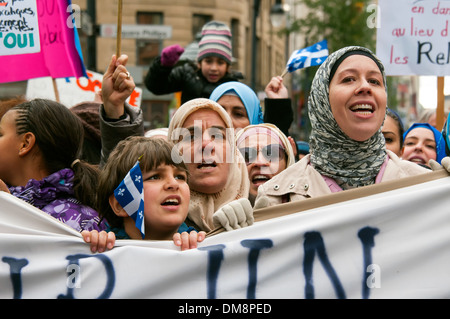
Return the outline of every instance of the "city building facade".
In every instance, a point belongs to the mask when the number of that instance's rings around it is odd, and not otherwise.
[[[279,0],[152,0],[122,0],[122,36],[120,48],[121,53],[129,56],[128,66],[137,86],[143,89],[141,103],[147,128],[167,126],[171,113],[179,104],[176,93],[160,96],[154,95],[146,89],[143,80],[153,59],[160,54],[163,48],[177,43],[186,49],[186,54],[192,54],[188,49],[195,43],[204,24],[213,20],[224,22],[230,27],[233,38],[233,60],[232,69],[241,72],[244,77],[242,81],[252,87],[262,100],[264,88],[272,77],[282,73],[286,64],[286,44],[285,35],[278,34],[279,29],[270,23],[270,10]],[[116,36],[107,28],[117,27],[118,17],[118,0],[72,0],[81,9],[83,22],[79,31],[86,67],[102,74],[117,48]],[[154,32],[153,38],[142,38],[125,33],[131,27],[135,30],[150,30],[165,27],[166,34]]]

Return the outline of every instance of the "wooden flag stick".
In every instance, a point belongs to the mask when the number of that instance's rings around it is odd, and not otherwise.
[[[121,53],[121,46],[122,26],[122,12],[123,2],[122,0],[118,0],[118,11],[117,30],[117,34],[116,53],[116,58],[120,58],[119,57]]]
[[[444,90],[444,77],[440,76],[437,79],[437,99],[436,120],[436,128],[440,131],[441,131],[444,123],[444,105],[445,101]]]
[[[288,69],[286,68],[283,72],[281,76],[282,77],[283,77],[288,73]]]
[[[55,78],[52,78],[53,88],[54,88],[55,98],[57,102],[60,102],[60,98],[58,89],[57,85],[56,80]]]

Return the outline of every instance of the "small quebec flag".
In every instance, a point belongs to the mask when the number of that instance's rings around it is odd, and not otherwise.
[[[291,73],[298,69],[304,68],[312,66],[319,65],[325,61],[329,53],[326,39],[311,46],[298,50],[294,51],[291,55],[288,62],[287,61],[286,69]]]
[[[139,164],[139,160],[138,160],[115,190],[114,195],[118,202],[124,209],[127,213],[135,222],[136,227],[140,230],[142,238],[145,238],[144,213],[143,182],[142,177],[142,173]]]

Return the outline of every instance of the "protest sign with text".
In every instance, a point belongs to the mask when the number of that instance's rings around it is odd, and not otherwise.
[[[3,2],[0,6],[0,56],[33,53],[40,52],[40,44],[37,7],[36,0],[31,0],[26,2],[18,1],[9,1]]]
[[[88,77],[72,78],[61,78],[56,80],[56,84],[59,94],[60,102],[68,107],[71,107],[79,103],[89,101],[94,101],[95,97],[95,94],[101,90],[103,75],[99,73],[87,70]],[[26,95],[27,99],[39,98],[43,98],[55,100],[55,93],[51,77],[28,79]],[[140,107],[142,99],[142,88],[136,87],[130,96],[127,101],[132,107]]]
[[[77,30],[74,26],[71,14],[68,10],[71,0],[29,0],[25,1],[9,0],[2,0],[0,10],[0,83],[4,83],[28,80],[29,79],[49,76],[53,78],[77,77],[86,76]]]
[[[379,0],[379,12],[380,26],[377,30],[377,42],[376,53],[386,68],[386,75],[430,75],[441,76],[450,75],[450,2],[434,0],[424,1],[402,0]]]

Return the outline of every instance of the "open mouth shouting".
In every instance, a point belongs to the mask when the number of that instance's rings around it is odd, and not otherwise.
[[[408,161],[409,161],[419,164],[427,165],[428,164],[425,159],[419,156],[413,156],[408,159]]]
[[[176,210],[181,204],[181,197],[177,195],[172,195],[167,197],[166,197],[161,204],[164,208],[171,210]]]
[[[368,104],[357,104],[350,107],[350,109],[351,111],[359,114],[365,116],[370,115],[374,112],[374,108],[372,105]]]
[[[200,163],[197,167],[197,169],[203,169],[201,170],[208,169],[212,169],[216,167],[217,167],[217,163],[215,161],[209,162],[211,161],[202,161],[202,163]]]
[[[258,187],[259,186],[263,184],[272,178],[272,175],[260,174],[260,173],[252,176],[251,179],[250,178],[252,184]]]

